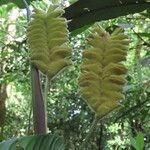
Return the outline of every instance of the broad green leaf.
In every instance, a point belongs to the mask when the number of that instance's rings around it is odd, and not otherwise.
[[[139,132],[135,138],[137,147],[137,150],[143,150],[144,146],[144,138],[143,133]]]
[[[148,9],[144,12],[143,12],[140,14],[146,17],[150,18],[150,8]]]
[[[106,20],[114,18],[121,16],[125,16],[125,15],[137,13],[149,8],[150,6],[150,1],[146,0],[119,0],[121,1],[113,0],[78,0],[78,1],[74,3],[65,9],[65,12],[64,17],[68,19],[66,20],[70,20],[68,24],[68,27],[70,31],[73,31],[87,25],[91,24],[97,21]],[[0,5],[6,4],[11,2],[15,3],[18,7],[23,8],[25,7],[23,1],[21,0],[1,0],[0,3]],[[27,0],[28,4],[30,4],[30,3],[35,0]]]
[[[29,136],[31,137],[24,137],[19,139],[19,142],[22,148],[23,147],[25,149],[29,148],[27,147],[29,146],[33,147],[34,143],[37,138],[36,136],[33,140],[33,136]]]
[[[71,31],[72,31],[82,27],[85,25],[87,25],[93,23],[97,21],[106,20],[114,18],[121,16],[125,16],[125,15],[137,13],[142,11],[150,7],[150,2],[149,2],[145,0],[119,0],[121,1],[113,0],[79,0],[64,10],[66,11],[64,15],[68,20],[72,20],[68,23],[69,29]]]
[[[144,146],[144,138],[143,133],[139,132],[135,138],[131,137],[130,141],[132,146],[137,150],[143,150]]]
[[[80,28],[75,30],[72,32],[71,31],[71,36],[75,36],[81,33],[93,25],[94,24],[88,24],[90,25],[86,25]]]
[[[150,38],[150,33],[138,33],[138,35],[141,35],[139,36]]]
[[[0,143],[0,150],[15,150],[16,148],[17,139],[11,139]]]
[[[37,135],[33,136],[28,136],[16,139],[13,139],[6,141],[0,143],[0,150],[16,150],[16,146],[20,146],[19,147],[24,149],[25,150],[64,150],[64,145],[63,140],[60,136],[56,135]]]
[[[21,139],[19,141],[20,146],[24,148],[26,150],[34,150],[32,149],[41,150],[48,150],[52,149],[55,150],[64,150],[64,147],[62,138],[56,135],[38,135],[36,136],[24,137]]]

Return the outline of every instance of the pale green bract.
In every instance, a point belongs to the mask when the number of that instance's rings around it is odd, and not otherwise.
[[[68,42],[68,36],[67,23],[66,19],[61,17],[61,16],[64,12],[65,11],[56,7],[58,6],[52,5],[51,5],[48,10],[47,12],[37,9],[34,10],[35,12],[32,16],[33,19],[29,22],[27,32],[28,42],[30,50],[30,57],[31,61],[42,73],[46,74],[49,78],[50,79],[54,78],[58,73],[66,67],[70,65],[71,65],[71,61],[69,58],[71,55],[71,49],[64,45]]]
[[[92,46],[92,48],[90,48],[86,49],[83,53],[83,62],[81,65],[81,73],[79,79],[80,90],[81,94],[91,108],[99,116],[103,116],[111,111],[118,106],[119,102],[119,101],[124,99],[124,95],[122,94],[122,90],[123,86],[126,82],[125,77],[127,70],[123,64],[120,62],[126,60],[128,41],[126,36],[122,33],[122,29],[118,28],[110,35],[110,34],[100,27],[96,27],[89,36],[87,40],[88,40],[88,45]]]

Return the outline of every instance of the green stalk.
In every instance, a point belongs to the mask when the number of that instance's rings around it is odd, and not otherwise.
[[[47,76],[46,77],[45,85],[44,94],[44,100],[45,114],[45,118],[47,124],[47,100],[48,94],[49,84],[49,80]],[[47,125],[46,126],[46,130],[48,130]]]
[[[46,134],[46,116],[45,107],[45,103],[42,96],[40,81],[39,72],[37,68],[35,68],[32,64],[31,66],[32,86],[32,98],[33,110],[33,114],[34,128],[35,134]]]
[[[94,134],[95,129],[96,131],[97,124],[100,119],[96,114],[92,124],[88,134],[87,135],[80,148],[80,150],[82,150],[86,149],[87,146],[89,141],[90,141]]]

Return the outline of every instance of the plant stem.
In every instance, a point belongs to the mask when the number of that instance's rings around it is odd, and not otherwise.
[[[48,92],[49,88],[48,90],[49,86],[49,80],[47,76],[46,77],[45,85],[44,94],[44,100],[45,114],[45,118],[47,124],[47,103]],[[48,131],[47,125],[46,126],[46,130]]]
[[[27,14],[27,20],[30,21],[31,12],[27,2],[26,0],[23,0],[23,2],[25,6]]]
[[[32,65],[31,66],[32,85],[32,95],[33,111],[33,116],[34,126],[35,134],[45,134],[46,132],[46,120],[45,113],[46,115],[45,110],[45,105],[42,95],[40,81],[39,72],[37,68],[36,68]]]
[[[44,101],[42,95],[40,81],[39,71],[32,63],[31,66],[31,77],[32,93],[32,98],[33,114],[34,130],[35,134],[45,134],[46,132],[46,127],[45,110],[45,106]],[[27,14],[27,20],[30,21],[31,12],[27,2],[26,0],[23,0],[24,4],[26,8]]]
[[[28,121],[28,125],[27,134],[30,135],[31,122],[32,109],[32,103],[29,104],[29,110],[30,108],[29,112]]]
[[[80,150],[84,150],[85,149],[87,144],[88,144],[89,141],[93,136],[94,131],[96,130],[97,124],[100,119],[96,114],[92,124],[88,134],[87,135],[81,146]]]

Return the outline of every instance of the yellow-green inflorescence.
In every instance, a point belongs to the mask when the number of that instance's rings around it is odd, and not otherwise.
[[[122,90],[125,83],[126,82],[125,77],[127,70],[123,64],[121,62],[125,60],[126,60],[127,51],[129,42],[126,36],[121,32],[124,31],[120,28],[117,28],[111,35],[105,31],[105,30],[98,26],[92,32],[89,36],[87,40],[88,40],[88,45],[91,47],[86,49],[83,53],[83,62],[81,65],[81,73],[79,79],[80,90],[81,94],[85,100],[86,100],[89,105],[95,112],[98,116],[102,116],[106,114],[111,111],[118,106],[119,102],[124,99],[124,95],[122,94]]]
[[[27,32],[28,42],[30,50],[30,57],[31,61],[42,73],[46,74],[49,78],[50,79],[54,78],[54,76],[64,68],[72,64],[69,58],[71,55],[71,49],[66,46],[66,42],[68,41],[68,36],[67,23],[65,18],[61,17],[64,12],[64,10],[60,9],[56,6],[52,5],[54,6],[50,6],[47,12],[42,11],[38,9],[35,9],[34,12],[35,12],[32,16],[33,19],[30,21],[28,27]]]

